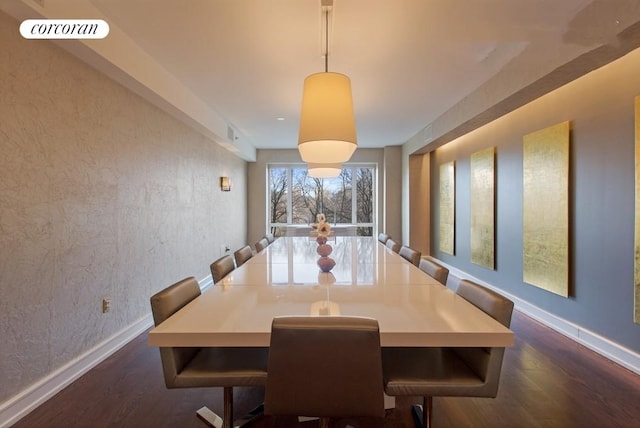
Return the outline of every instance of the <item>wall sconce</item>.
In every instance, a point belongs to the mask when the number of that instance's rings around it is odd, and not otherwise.
[[[229,177],[223,176],[224,177],[220,177],[220,185],[221,191],[223,191],[227,192],[231,190],[231,181]]]

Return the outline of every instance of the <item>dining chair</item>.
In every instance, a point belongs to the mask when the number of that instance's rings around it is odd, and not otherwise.
[[[265,236],[255,243],[255,248],[257,253],[261,252],[261,251],[269,245],[269,242]]]
[[[410,262],[416,266],[418,266],[421,258],[421,252],[418,251],[411,248],[407,246],[402,246],[399,251],[399,255]]]
[[[393,252],[398,253],[401,247],[401,244],[397,242],[390,238],[386,241],[385,246],[393,251]]]
[[[222,424],[224,428],[231,427],[233,420],[233,386],[264,386],[267,378],[268,348],[237,348],[181,347],[160,347],[160,353],[165,384],[168,389],[181,388],[223,387],[224,410]],[[196,298],[201,294],[199,285],[193,276],[178,282],[153,295],[150,300],[154,323],[157,326]],[[202,407],[195,413],[213,426],[220,426],[220,417],[206,407]]]
[[[327,427],[331,418],[368,417],[372,423],[382,422],[384,415],[384,401],[379,328],[377,320],[369,318],[338,316],[289,316],[276,318],[272,321],[267,381],[265,391],[264,414],[274,416],[299,416],[320,417],[320,427]]]
[[[502,364],[505,348],[467,347],[461,348],[384,348],[382,352],[385,389],[386,394],[393,396],[423,396],[422,412],[414,406],[415,415],[422,427],[431,427],[432,411],[432,397],[437,396],[490,397],[495,398],[497,394]],[[469,280],[461,280],[456,294],[477,307],[505,326],[509,328],[514,305],[513,302],[501,295]]]
[[[273,233],[267,233],[265,236],[266,239],[268,240],[269,244],[273,243],[275,241],[275,237]]]
[[[388,234],[384,233],[380,233],[378,236],[378,241],[384,244],[386,244],[387,240],[391,238],[390,237]]]
[[[223,278],[235,269],[234,261],[231,255],[226,255],[213,262],[210,266],[210,268],[214,284],[219,282]]]
[[[418,266],[420,269],[441,283],[446,286],[449,273],[449,269],[448,269],[436,262],[428,259],[421,259]]]
[[[249,260],[253,255],[252,251],[249,245],[246,245],[234,252],[234,255],[237,268],[238,267],[242,266],[245,262]]]

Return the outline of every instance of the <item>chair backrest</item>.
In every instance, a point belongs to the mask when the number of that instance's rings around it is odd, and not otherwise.
[[[255,248],[258,253],[260,252],[269,245],[269,242],[265,236],[255,243]]]
[[[273,233],[267,233],[265,236],[266,239],[268,240],[269,244],[273,243],[275,241],[275,237]]]
[[[386,243],[390,237],[388,234],[384,233],[380,233],[378,236],[378,241],[384,244],[386,244]]]
[[[397,242],[390,238],[386,241],[386,243],[385,244],[387,248],[391,249],[393,252],[398,253],[401,247],[401,244]]]
[[[366,318],[337,316],[275,317],[272,327],[267,380],[265,394],[265,414],[328,417],[384,417],[383,383],[379,328],[377,320]]]
[[[210,268],[214,284],[218,282],[229,273],[235,269],[233,257],[229,255],[226,255],[213,262],[210,266]]]
[[[198,283],[194,277],[189,277],[178,282],[153,295],[150,300],[154,323],[157,326],[201,294],[200,288]],[[160,353],[165,383],[167,388],[172,388],[176,387],[175,380],[186,364],[193,358],[200,348],[166,348],[160,347]]]
[[[498,293],[469,280],[464,279],[460,281],[456,293],[479,308],[505,326],[509,327],[510,325],[514,303],[510,300]]]
[[[247,245],[243,247],[234,252],[235,262],[236,262],[236,266],[239,267],[245,263],[247,261],[253,256],[253,254],[249,245]]]
[[[421,256],[421,252],[418,251],[406,246],[402,246],[399,251],[399,255],[401,256],[416,266],[418,266],[420,262]]]
[[[420,269],[438,281],[442,284],[446,286],[449,272],[449,270],[443,266],[431,260],[425,259],[421,259],[418,266]]]
[[[480,377],[484,380],[483,391],[483,396],[493,397],[497,395],[502,364],[505,348],[453,348],[454,352]],[[461,280],[456,293],[495,319],[506,327],[510,326],[514,303],[505,297],[472,281],[466,280]]]

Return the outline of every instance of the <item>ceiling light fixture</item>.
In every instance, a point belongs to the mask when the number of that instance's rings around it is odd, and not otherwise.
[[[324,72],[309,75],[304,81],[298,147],[302,160],[309,163],[336,164],[348,161],[357,147],[357,141],[350,78],[344,74],[328,72],[329,40],[329,13],[333,6],[333,0],[321,0],[322,9],[325,15],[325,49],[324,53],[325,65]]]
[[[323,163],[321,164],[317,164],[310,163],[308,166],[308,173],[309,177],[316,178],[332,178],[337,177],[341,174],[342,165],[338,163],[334,164],[327,164]]]

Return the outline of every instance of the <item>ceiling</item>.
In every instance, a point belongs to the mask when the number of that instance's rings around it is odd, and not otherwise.
[[[359,147],[375,147],[402,144],[450,111],[461,110],[469,97],[485,97],[488,104],[498,102],[486,94],[489,82],[498,78],[513,92],[583,54],[603,45],[615,43],[616,35],[640,20],[640,0],[335,0],[331,16],[329,70],[346,74],[351,78]],[[202,102],[215,115],[255,148],[295,148],[303,81],[308,74],[324,71],[321,0],[86,0],[93,14],[109,23],[112,31],[102,44],[111,43],[124,62],[143,56],[159,70],[180,82],[194,105]],[[29,13],[37,12],[46,17],[62,18],[63,9],[54,4],[65,0],[34,0],[45,7],[31,6]],[[118,64],[117,53],[102,54],[106,61],[92,63],[108,73],[114,65],[126,71],[126,67]],[[173,102],[145,81],[151,80],[148,73],[142,77],[132,76],[166,102]],[[28,0],[10,0],[24,4],[33,4]],[[214,135],[224,138],[223,133],[212,129]],[[133,46],[146,55],[134,54]],[[188,108],[177,108],[189,116]],[[76,7],[80,1],[68,1]]]

